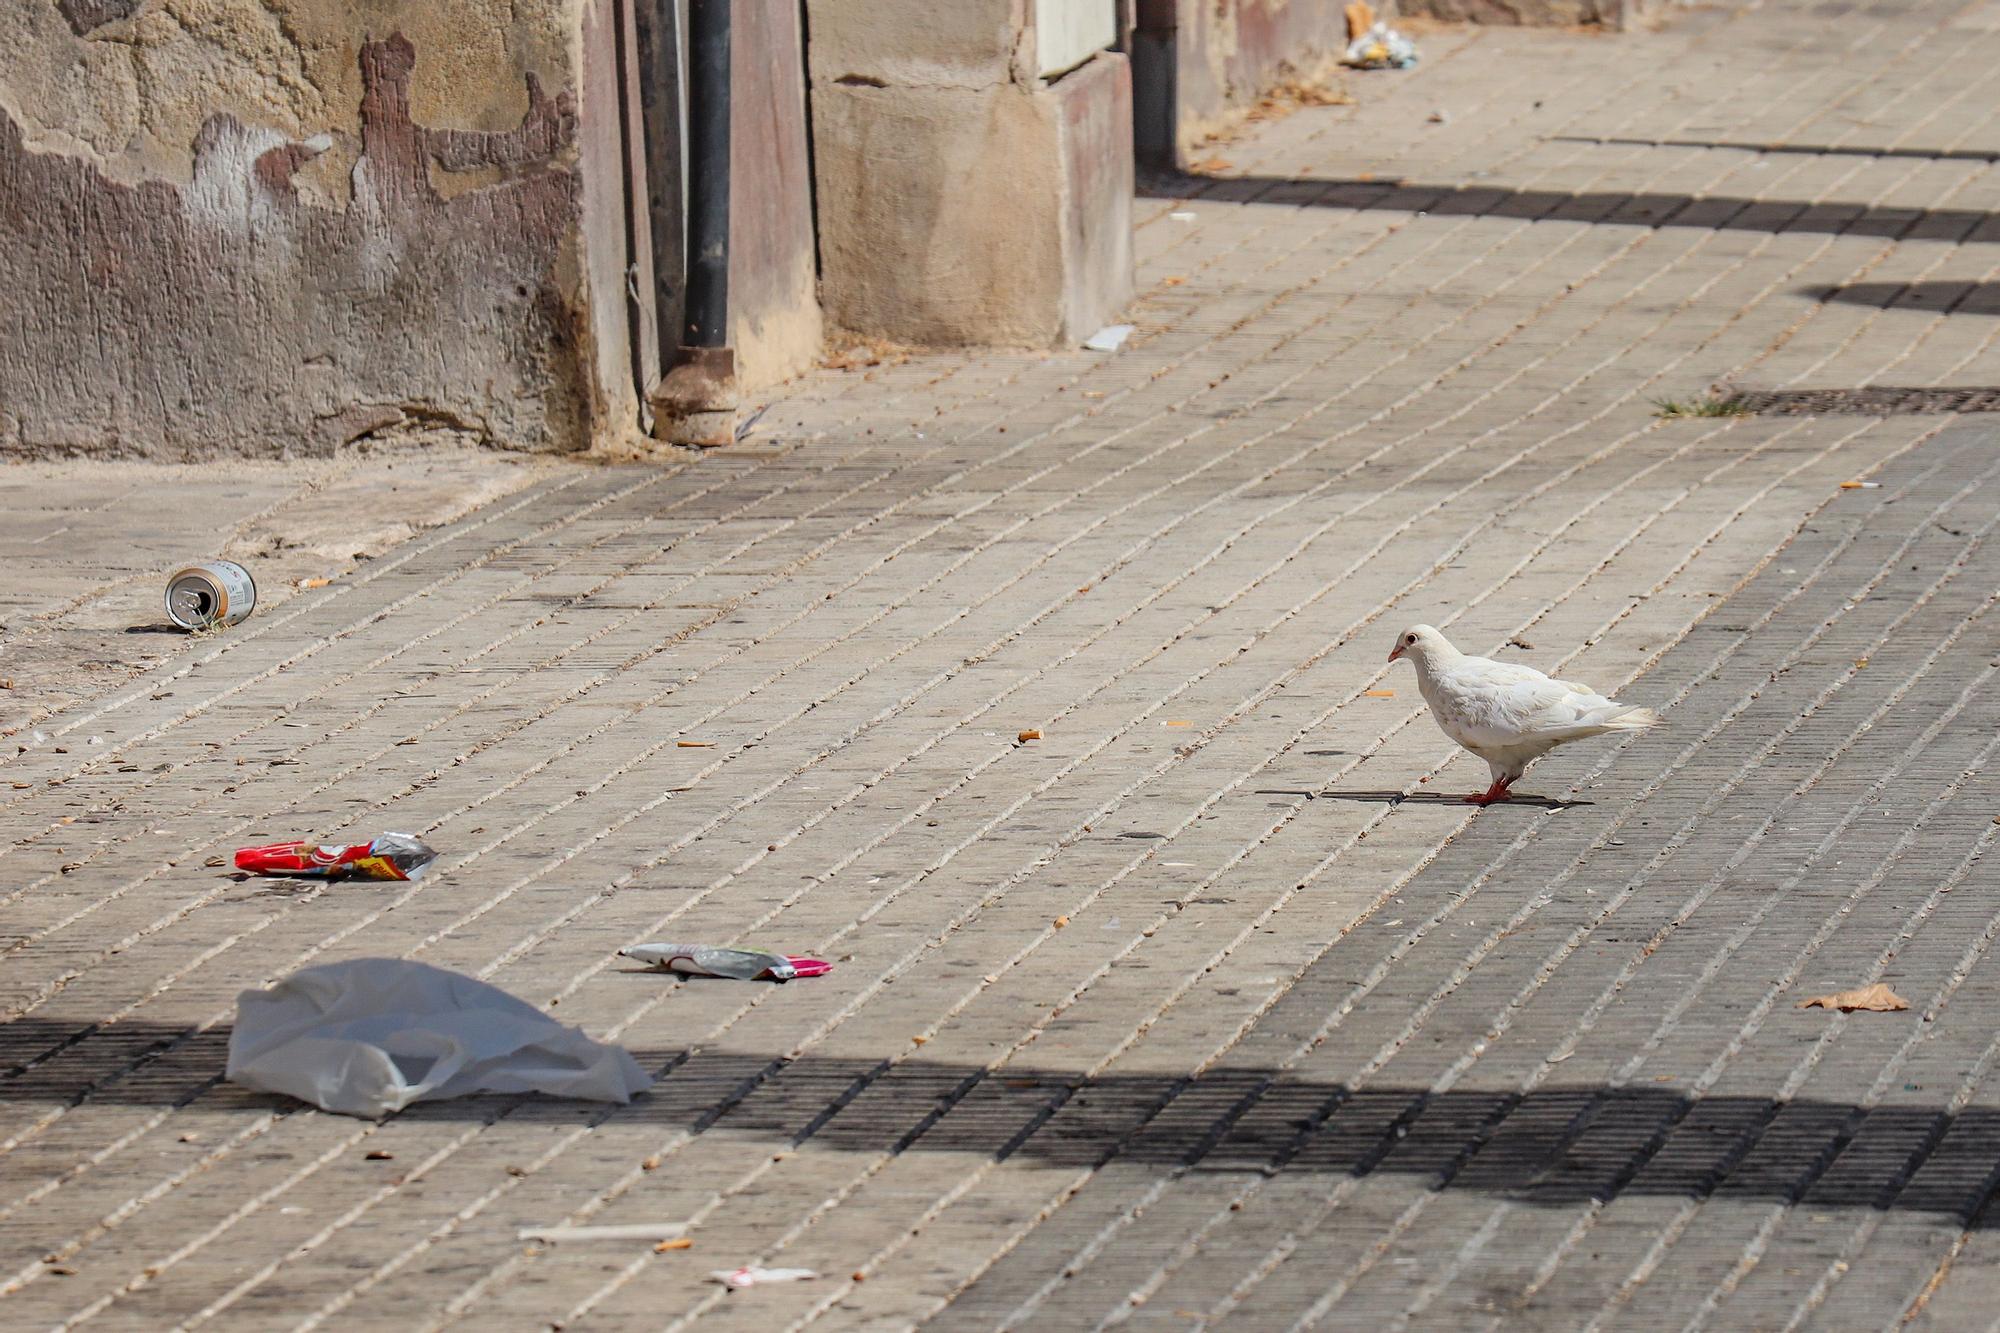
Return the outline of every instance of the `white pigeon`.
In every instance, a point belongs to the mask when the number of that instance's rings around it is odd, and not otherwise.
[[[1613,732],[1639,730],[1660,724],[1654,709],[1617,702],[1579,684],[1554,679],[1528,666],[1462,654],[1434,627],[1420,624],[1403,631],[1387,660],[1410,659],[1417,673],[1419,688],[1438,725],[1454,742],[1488,762],[1493,779],[1488,791],[1464,798],[1480,807],[1510,798],[1510,788],[1532,762],[1561,744]]]

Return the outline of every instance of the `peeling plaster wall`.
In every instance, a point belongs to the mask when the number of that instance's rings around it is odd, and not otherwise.
[[[578,158],[579,0],[13,0],[0,8],[0,383],[0,456],[70,453],[180,457],[309,453],[406,422],[452,426],[500,446],[576,449],[619,429],[594,374]]]

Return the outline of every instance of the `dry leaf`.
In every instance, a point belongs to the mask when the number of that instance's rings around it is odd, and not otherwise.
[[[1363,692],[1366,697],[1387,698],[1395,697],[1396,691],[1392,689],[1370,689]]]
[[[1885,1012],[1905,1011],[1909,1008],[1908,1002],[1890,989],[1886,984],[1879,982],[1866,987],[1814,997],[1799,1002],[1798,1008],[1818,1007],[1846,1012],[1858,1011]]]
[[[1017,740],[1021,742],[1037,741],[1042,739],[1042,732],[1037,729],[1025,729],[1018,733]]]
[[[917,1035],[912,1038],[912,1043],[919,1046],[928,1043],[929,1037],[924,1035]]]
[[[213,856],[206,859],[204,863],[205,867],[212,868],[218,868],[226,866],[228,862],[227,858],[220,856]]]
[[[690,1249],[693,1243],[691,1239],[684,1237],[679,1237],[662,1240],[654,1246],[654,1253],[662,1253]]]
[[[1855,668],[1865,668],[1868,664],[1869,659],[1864,657],[1853,660]]]
[[[1161,279],[1161,285],[1171,287],[1183,285],[1186,281],[1185,277],[1179,276],[1170,276]]]
[[[1229,170],[1233,166],[1230,161],[1217,157],[1211,157],[1193,165],[1191,171],[1195,174],[1211,174]]]
[[[678,748],[713,748],[714,742],[704,742],[684,740],[680,740],[676,742]]]

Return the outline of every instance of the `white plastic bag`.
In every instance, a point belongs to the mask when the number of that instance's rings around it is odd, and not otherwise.
[[[366,958],[305,968],[266,990],[242,992],[229,1049],[227,1078],[244,1086],[296,1097],[331,1112],[375,1118],[418,1102],[476,1094],[533,1092],[623,1104],[652,1083],[624,1048],[599,1043],[575,1028],[562,1025],[525,1002],[475,978],[406,959]]]
[[[1346,50],[1343,63],[1359,69],[1408,68],[1417,63],[1418,53],[1414,43],[1400,32],[1378,21],[1353,40]]]

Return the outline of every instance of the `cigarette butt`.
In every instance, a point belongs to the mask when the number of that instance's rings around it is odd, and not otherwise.
[[[1037,729],[1025,729],[1018,733],[1017,740],[1023,743],[1042,739],[1042,732]]]
[[[693,1243],[691,1239],[684,1237],[664,1239],[654,1246],[654,1253],[660,1253],[690,1249]]]
[[[678,748],[713,748],[714,742],[708,742],[680,740],[676,742]]]
[[[1395,697],[1396,691],[1392,689],[1371,689],[1364,691],[1366,697],[1386,698]]]

